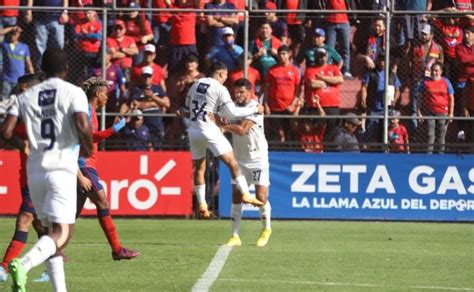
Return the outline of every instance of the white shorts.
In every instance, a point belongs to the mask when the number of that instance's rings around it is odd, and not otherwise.
[[[69,171],[61,170],[43,172],[28,172],[28,184],[33,203],[39,218],[45,227],[52,223],[57,223],[72,224],[75,222],[77,197],[77,175]]]
[[[253,184],[254,185],[267,186],[267,188],[270,184],[269,177],[269,165],[267,164],[254,164],[256,163],[250,164],[243,164],[239,162],[239,166],[242,174],[245,178],[248,184],[249,185]]]
[[[193,160],[205,158],[206,154],[206,150],[208,149],[212,152],[214,156],[218,157],[226,153],[232,152],[233,148],[227,138],[222,134],[221,130],[217,127],[213,127],[203,131],[199,129],[195,128],[189,128],[188,132],[190,143],[190,148]]]

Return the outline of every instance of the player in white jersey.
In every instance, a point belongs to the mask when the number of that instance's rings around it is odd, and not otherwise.
[[[263,227],[257,242],[257,246],[263,247],[267,244],[272,231],[270,223],[271,213],[271,208],[268,198],[269,174],[268,145],[264,131],[264,120],[262,115],[252,115],[240,120],[230,121],[230,123],[222,126],[225,131],[232,133],[232,138],[235,156],[242,172],[249,184],[254,184],[256,192],[256,197],[265,204],[259,208]],[[233,184],[233,197],[231,210],[232,226],[232,233],[227,245],[230,246],[238,246],[242,245],[239,235],[240,224],[242,216],[242,205],[241,196],[238,189]],[[237,80],[234,84],[234,102],[238,107],[247,108],[252,108],[259,103],[251,98],[251,84],[249,80],[244,78]]]
[[[13,130],[19,117],[23,120],[25,124],[30,152],[27,164],[28,185],[37,214],[43,225],[48,227],[48,234],[41,237],[35,245],[21,258],[13,259],[9,264],[9,269],[13,279],[13,291],[26,291],[27,272],[32,268],[37,266],[46,261],[47,269],[55,291],[66,291],[66,284],[62,257],[57,254],[58,250],[63,249],[72,235],[76,206],[76,190],[78,166],[79,146],[80,142],[84,147],[87,157],[92,150],[92,128],[89,121],[87,98],[81,89],[63,80],[67,74],[67,62],[66,53],[60,49],[49,49],[44,53],[42,61],[42,69],[46,75],[46,80],[37,85],[30,88],[18,97],[9,111],[5,122],[0,130],[4,140],[18,139],[13,134]]]
[[[200,213],[201,217],[206,219],[211,217],[205,198],[205,190],[206,150],[209,149],[213,154],[224,162],[229,168],[233,179],[242,196],[242,201],[257,206],[262,206],[263,203],[249,195],[248,186],[244,176],[241,173],[234,155],[232,147],[212,118],[208,114],[214,114],[229,118],[241,118],[263,112],[263,108],[259,103],[251,108],[237,108],[232,101],[228,90],[223,85],[227,78],[228,72],[226,65],[221,62],[216,62],[211,65],[210,77],[206,78],[202,78],[195,82],[188,92],[186,99],[185,107],[189,110],[190,115],[190,119],[188,131],[193,162],[194,176],[193,180],[195,192],[198,200]]]

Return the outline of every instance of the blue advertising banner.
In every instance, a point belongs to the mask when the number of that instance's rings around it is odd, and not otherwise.
[[[270,180],[271,184],[269,192],[273,218],[375,220],[463,221],[474,221],[474,155],[461,155],[389,154],[317,154],[294,152],[270,152]],[[219,209],[221,217],[230,217],[231,197],[231,180],[229,170],[221,163],[220,170],[220,186]],[[244,206],[244,217],[259,218],[259,210],[251,206]]]

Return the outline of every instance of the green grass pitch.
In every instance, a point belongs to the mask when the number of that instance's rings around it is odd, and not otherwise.
[[[241,235],[243,246],[233,248],[219,276],[212,286],[210,291],[474,291],[474,224],[469,224],[309,221],[273,221],[273,235],[265,248],[257,248],[255,244],[261,225],[259,221],[243,220]],[[141,251],[140,257],[131,261],[113,262],[110,249],[96,219],[81,219],[77,222],[75,235],[66,252],[70,259],[66,264],[66,274],[69,291],[189,291],[207,269],[220,245],[226,242],[230,234],[230,220],[207,221],[151,219],[114,219],[123,245]],[[0,218],[0,247],[2,255],[13,233],[14,218]],[[44,267],[38,267],[29,273],[28,291],[52,291],[49,283],[34,283],[29,281],[42,273]],[[10,291],[11,279],[6,283],[0,283],[0,291]],[[35,236],[30,232],[29,243],[35,241]]]

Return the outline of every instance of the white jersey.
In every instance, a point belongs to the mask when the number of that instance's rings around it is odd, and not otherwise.
[[[248,133],[241,136],[233,133],[232,137],[234,152],[236,158],[240,164],[246,165],[259,164],[261,163],[268,164],[268,144],[264,132],[264,120],[263,115],[256,114],[244,118],[250,120],[255,124],[250,129]],[[247,104],[241,107],[254,108],[259,103],[254,100],[250,100]],[[231,123],[240,123],[241,120],[236,121],[232,120]]]
[[[190,128],[196,128],[201,130],[205,130],[211,128],[218,128],[214,122],[210,121],[207,115],[209,113],[219,114],[221,116],[229,118],[242,118],[254,114],[256,108],[236,108],[226,87],[221,84],[214,78],[202,78],[195,82],[188,92],[185,105],[190,110]]]
[[[58,78],[50,78],[39,84],[30,88],[18,97],[9,111],[9,114],[19,116],[24,121],[29,142],[30,152],[28,160],[28,169],[43,170],[69,170],[73,171],[77,168],[77,164],[79,152],[79,140],[74,121],[74,113],[81,112],[88,113],[88,104],[86,95],[80,88]]]

